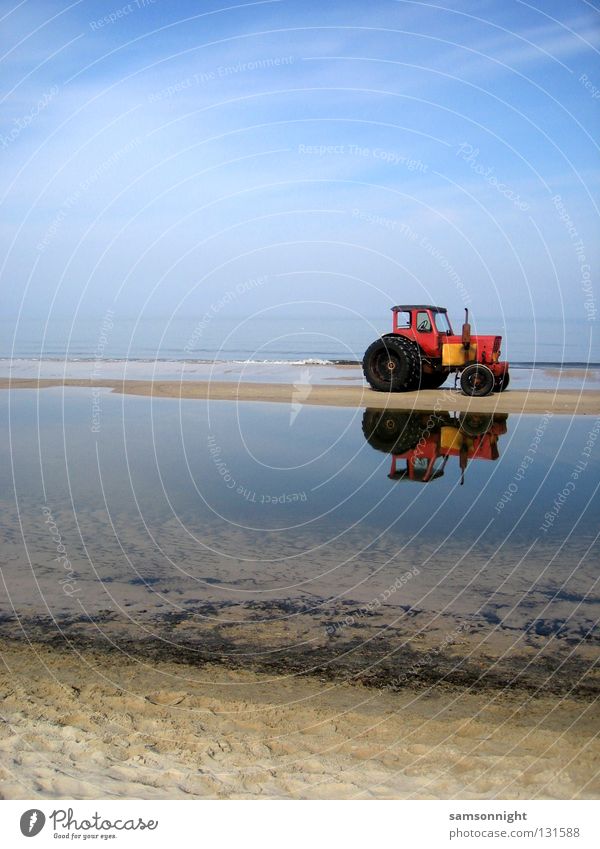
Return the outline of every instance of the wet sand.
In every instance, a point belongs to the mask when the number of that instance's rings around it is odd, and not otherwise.
[[[1,641],[0,691],[2,698],[0,793],[5,798],[319,798],[473,798],[596,798],[600,790],[597,777],[600,756],[593,703],[568,697],[559,700],[513,692],[500,694],[469,693],[455,687],[408,688],[399,693],[369,689],[359,685],[231,670],[209,664],[186,665],[167,661],[149,661],[141,655]]]
[[[600,413],[600,392],[592,390],[509,390],[504,393],[495,393],[483,398],[466,397],[458,390],[448,388],[405,393],[379,393],[365,387],[349,386],[328,386],[308,383],[288,384],[212,381],[184,381],[112,380],[58,379],[0,378],[0,389],[39,389],[55,387],[92,387],[105,388],[117,393],[165,398],[291,403],[355,408],[364,407],[410,410],[427,409],[450,409],[460,411],[512,413],[542,413],[592,415]]]
[[[580,368],[570,368],[566,366],[561,368],[543,368],[543,374],[548,377],[555,379],[567,378],[572,379],[583,379],[596,381],[600,379],[600,369],[591,366],[584,369]]]

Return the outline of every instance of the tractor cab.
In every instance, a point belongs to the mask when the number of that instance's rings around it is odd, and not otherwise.
[[[405,480],[423,483],[427,483],[437,479],[443,476],[448,457],[435,456],[431,457],[417,456],[415,452],[409,452],[406,456],[392,455],[391,468],[388,477],[393,481]],[[405,462],[405,468],[399,468],[400,463]]]
[[[399,305],[392,307],[393,319],[393,334],[401,335],[414,341],[427,355],[440,358],[442,351],[443,340],[454,334],[445,308],[428,305]]]

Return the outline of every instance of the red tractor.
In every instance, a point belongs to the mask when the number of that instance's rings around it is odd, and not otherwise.
[[[390,479],[427,483],[442,477],[450,457],[458,456],[462,485],[469,460],[496,461],[499,456],[498,444],[500,437],[507,433],[507,415],[462,413],[458,415],[439,411],[406,413],[401,411],[366,409],[363,418],[363,433],[370,445],[377,450],[392,455]]]
[[[418,389],[435,389],[441,386],[452,372],[456,374],[463,392],[470,396],[484,396],[494,391],[505,391],[509,382],[509,363],[500,361],[501,336],[471,335],[467,309],[461,335],[454,335],[445,308],[427,305],[403,305],[392,307],[394,329],[370,345],[363,358],[363,369],[366,380],[374,390],[389,392],[408,391]]]

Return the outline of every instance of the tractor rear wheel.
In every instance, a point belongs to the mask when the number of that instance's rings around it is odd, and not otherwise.
[[[473,397],[481,397],[489,394],[494,390],[495,378],[493,373],[487,366],[477,363],[470,365],[463,369],[460,379],[461,388],[464,394]]]
[[[365,377],[372,388],[378,391],[407,391],[417,387],[420,375],[420,360],[418,348],[414,343],[401,336],[385,336],[371,344],[365,353],[362,364]]]
[[[510,379],[508,371],[505,371],[504,374],[496,378],[494,384],[494,392],[502,392],[506,390],[509,384]]]
[[[363,416],[362,427],[364,436],[370,445],[377,450],[387,453],[403,454],[416,446],[421,436],[423,429],[418,416],[402,411],[378,410],[367,408]]]

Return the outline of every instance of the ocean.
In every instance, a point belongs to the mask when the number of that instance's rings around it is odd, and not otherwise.
[[[202,315],[185,317],[141,318],[123,317],[109,310],[105,314],[93,317],[78,318],[74,321],[52,318],[15,320],[7,318],[0,321],[0,365],[14,360],[76,362],[87,361],[164,363],[175,362],[204,363],[223,362],[263,364],[324,364],[359,363],[369,343],[391,327],[390,316],[385,314],[370,318],[358,315],[304,316],[300,315],[274,316],[270,312],[249,316]],[[473,328],[474,332],[502,334],[503,338],[503,357],[509,360],[513,368],[600,368],[600,348],[594,323],[585,320],[547,319],[537,321],[516,317],[508,317],[501,320],[480,318]],[[460,329],[455,319],[455,332]]]

